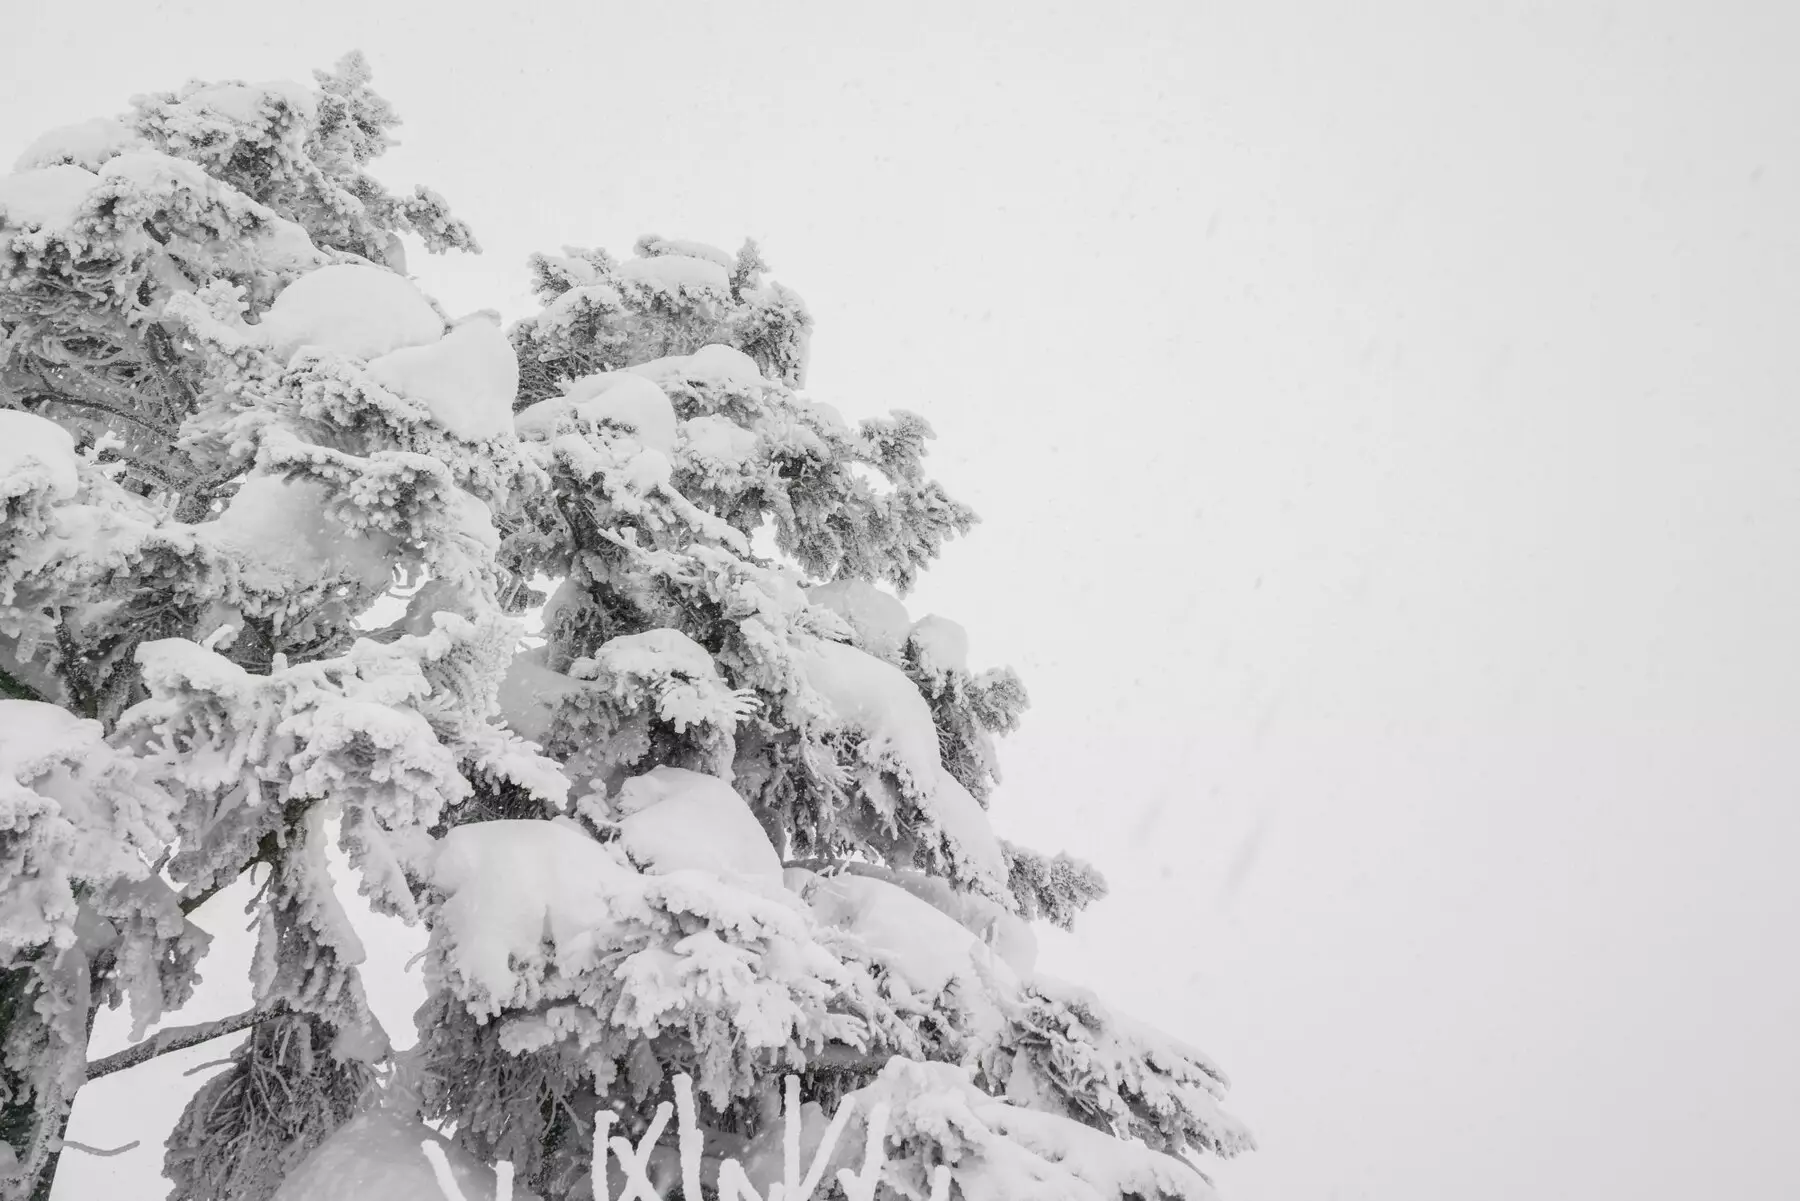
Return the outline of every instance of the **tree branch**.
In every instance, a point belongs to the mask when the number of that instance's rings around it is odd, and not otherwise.
[[[87,1065],[86,1077],[89,1081],[127,1069],[164,1054],[188,1048],[224,1035],[235,1033],[286,1013],[285,1008],[276,1007],[248,1011],[210,1022],[162,1030],[146,1040]]]
[[[875,1075],[899,1052],[891,1049],[860,1049],[849,1044],[834,1041],[829,1043],[816,1054],[808,1059],[805,1067],[809,1070],[826,1069]]]
[[[184,916],[192,914],[236,879],[234,876],[214,884],[191,897],[184,897],[178,902]],[[247,870],[250,865],[245,865]],[[252,865],[257,861],[253,860]]]
[[[74,408],[94,410],[136,425],[161,439],[173,442],[175,435],[174,429],[148,418],[143,417],[104,401],[58,393],[41,392],[24,394],[21,398],[21,403],[28,406],[47,404],[58,404]]]

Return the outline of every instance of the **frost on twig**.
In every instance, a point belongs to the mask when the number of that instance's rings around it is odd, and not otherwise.
[[[65,1138],[62,1143],[63,1148],[75,1150],[95,1157],[109,1158],[124,1154],[136,1148],[141,1144],[141,1140],[134,1140],[118,1147],[107,1149],[93,1147],[86,1144]]]

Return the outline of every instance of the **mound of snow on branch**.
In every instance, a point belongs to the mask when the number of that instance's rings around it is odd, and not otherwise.
[[[8,962],[18,950],[43,941],[65,949],[76,942],[78,915],[77,896],[118,881],[139,881],[150,875],[147,858],[169,835],[171,799],[139,772],[137,760],[107,745],[102,725],[45,702],[0,698],[0,850],[0,951]]]
[[[258,473],[247,478],[220,517],[200,529],[236,565],[245,584],[258,592],[276,594],[290,588],[330,578],[348,578],[371,590],[383,590],[391,576],[395,539],[379,530],[353,531],[327,512],[328,487],[313,480],[288,481],[276,475]]]
[[[755,703],[750,694],[731,690],[708,651],[676,629],[660,628],[613,638],[600,647],[591,661],[579,661],[570,670],[578,676],[593,674],[608,682],[615,697],[634,707],[651,698],[658,717],[674,726],[678,733],[697,726],[710,726],[730,732]]]
[[[615,272],[618,278],[643,284],[660,291],[670,292],[707,290],[722,293],[729,291],[730,273],[727,268],[706,259],[684,255],[660,255],[652,258],[637,259],[621,264]]]
[[[848,623],[864,650],[883,659],[896,659],[914,628],[914,623],[901,601],[864,580],[845,579],[807,589],[808,602],[835,612]]]
[[[720,344],[709,344],[690,355],[668,356],[631,366],[627,370],[660,383],[677,380],[734,385],[741,387],[760,387],[768,384],[754,361],[740,350]]]
[[[99,182],[98,175],[79,166],[65,164],[20,172],[0,178],[0,224],[16,227],[36,227],[47,230],[64,230],[79,216],[89,194]]]
[[[1004,886],[1009,874],[1005,855],[983,809],[970,792],[947,770],[940,766],[936,771],[935,787],[931,789],[928,811],[948,840],[953,844],[961,861],[993,885]]]
[[[1022,978],[1031,976],[1036,967],[1039,945],[1030,924],[992,900],[972,893],[958,891],[942,878],[918,871],[894,869],[868,863],[852,862],[845,866],[846,873],[881,880],[900,888],[951,917],[985,944]]]
[[[854,647],[819,640],[810,647],[803,658],[808,681],[830,707],[840,724],[862,732],[867,750],[876,762],[892,763],[910,783],[910,795],[950,843],[962,866],[998,894],[1009,876],[1004,854],[977,800],[941,764],[936,726],[924,697],[900,669]]]
[[[564,397],[578,417],[594,422],[609,421],[629,429],[644,446],[668,454],[673,452],[677,426],[675,413],[667,395],[654,381],[628,370],[587,376],[564,384]]]
[[[695,869],[723,876],[744,876],[779,883],[783,874],[780,858],[744,800],[730,785],[715,777],[684,769],[660,767],[624,782],[614,802],[623,842],[630,859],[656,874]]]
[[[520,653],[513,658],[500,686],[498,695],[499,711],[508,726],[522,737],[542,743],[548,735],[557,709],[563,697],[588,686],[585,682],[547,667],[548,647],[537,647]]]
[[[142,142],[130,127],[116,118],[97,118],[53,129],[30,143],[14,164],[15,172],[69,164],[95,171],[108,160],[124,152],[142,148]]]
[[[876,960],[903,979],[912,991],[929,997],[941,993],[957,976],[971,973],[981,945],[974,935],[940,910],[887,881],[860,875],[844,874],[818,878],[811,884],[807,898],[820,922],[855,934],[867,947]]]
[[[657,235],[647,235],[639,240],[636,248],[640,254],[647,258],[670,255],[691,257],[713,263],[727,271],[734,270],[737,264],[736,256],[720,248],[694,240],[665,238]]]
[[[518,389],[518,365],[514,350],[493,314],[481,313],[464,319],[437,341],[395,350],[368,363],[369,374],[386,389],[426,405],[436,421],[452,434],[467,441],[481,441],[499,436],[513,429],[512,404]]]
[[[911,681],[898,668],[856,648],[818,640],[805,652],[804,661],[808,682],[827,701],[840,724],[862,731],[872,753],[894,761],[922,785],[928,785],[940,768],[937,732],[928,704]]]
[[[278,295],[258,327],[266,344],[284,361],[302,346],[320,347],[356,359],[374,359],[402,348],[421,346],[438,340],[445,333],[443,320],[422,293],[402,276],[380,267],[343,264],[320,268],[298,278]]]
[[[958,623],[931,613],[918,621],[910,630],[910,640],[921,668],[930,675],[940,677],[955,671],[968,672],[969,639],[966,630]]]
[[[463,825],[449,831],[440,842],[432,868],[433,883],[445,896],[440,923],[473,1008],[484,1002],[489,1013],[535,1003],[531,965],[546,966],[546,942],[560,971],[571,976],[592,968],[619,926],[613,902],[621,893],[634,893],[633,872],[597,842],[560,821],[512,820]]]
[[[32,414],[10,409],[0,409],[0,502],[31,492],[44,491],[60,499],[72,497],[78,488],[78,460],[72,436],[60,425]]]

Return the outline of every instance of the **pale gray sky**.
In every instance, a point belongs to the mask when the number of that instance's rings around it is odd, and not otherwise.
[[[914,598],[970,627],[977,660],[1017,664],[1036,699],[996,812],[1004,833],[1096,859],[1117,893],[1070,938],[1048,939],[1047,965],[1207,1048],[1225,1063],[1264,1149],[1219,1170],[1227,1201],[1402,1201],[1800,1196],[1800,974],[1793,957],[1800,916],[1800,637],[1800,408],[1792,400],[1800,303],[1799,7],[1784,3],[918,4],[874,10],[839,4],[420,6],[407,18],[372,3],[126,5],[109,1],[10,13],[0,81],[0,165],[43,128],[123,108],[129,94],[201,77],[291,78],[360,46],[409,124],[380,174],[441,189],[489,247],[479,261],[414,261],[424,284],[453,308],[523,309],[523,254],[569,242],[624,250],[644,231],[734,245],[750,233],[817,314],[813,391],[852,414],[908,406],[935,422],[940,475],[987,518]]]

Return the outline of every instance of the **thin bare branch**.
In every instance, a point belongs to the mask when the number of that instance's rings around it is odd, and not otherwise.
[[[222,1036],[243,1030],[285,1013],[281,1008],[266,1008],[248,1011],[210,1022],[163,1030],[144,1041],[88,1064],[86,1075],[89,1081],[136,1066],[158,1056],[200,1044]]]
[[[110,1149],[100,1149],[73,1140],[63,1139],[62,1146],[66,1149],[76,1150],[91,1155],[104,1158],[117,1156],[137,1148],[142,1140],[134,1140],[124,1145]]]

